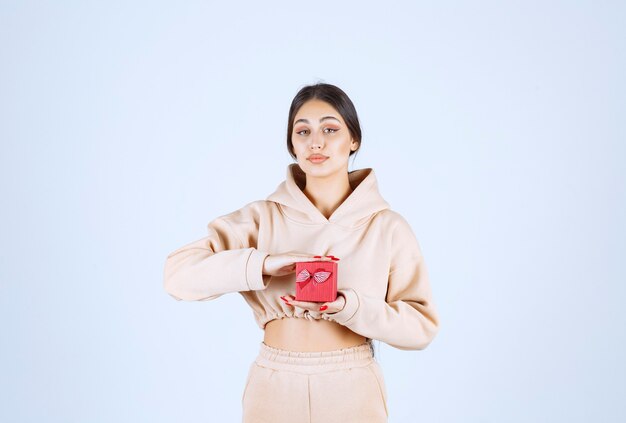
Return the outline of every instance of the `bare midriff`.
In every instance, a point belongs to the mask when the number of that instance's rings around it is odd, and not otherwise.
[[[303,318],[283,318],[270,321],[265,325],[264,343],[272,347],[285,350],[303,352],[324,351],[328,351],[356,346],[365,343],[367,339],[364,336],[357,334],[348,328],[337,323],[323,319],[311,320]]]

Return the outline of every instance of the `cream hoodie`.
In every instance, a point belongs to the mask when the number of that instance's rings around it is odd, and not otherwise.
[[[421,350],[430,343],[438,331],[438,316],[432,297],[428,273],[420,246],[409,224],[399,213],[392,211],[379,192],[374,170],[367,168],[351,171],[348,175],[353,192],[327,219],[304,194],[305,174],[297,163],[288,164],[286,178],[267,199],[250,202],[240,209],[216,218],[208,224],[208,235],[175,250],[167,256],[164,271],[164,288],[175,300],[208,301],[227,293],[239,292],[252,309],[258,326],[263,329],[270,320],[285,318],[325,319],[338,323],[371,340],[376,339],[402,350]],[[346,304],[340,312],[328,313],[288,306],[279,297],[285,295],[295,295],[295,273],[280,277],[262,275],[262,265],[266,255],[294,252],[316,255],[333,255],[338,258],[337,292],[345,296]]]

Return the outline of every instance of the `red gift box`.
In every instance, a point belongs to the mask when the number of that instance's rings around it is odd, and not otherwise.
[[[337,261],[320,261],[296,262],[296,301],[327,302],[335,301],[337,297]]]

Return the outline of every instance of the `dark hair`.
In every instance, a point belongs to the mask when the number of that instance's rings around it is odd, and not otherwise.
[[[350,152],[350,156],[357,153],[361,146],[361,128],[356,110],[352,102],[345,92],[335,85],[320,82],[315,84],[305,86],[299,90],[292,101],[289,111],[287,135],[287,148],[292,158],[297,159],[293,149],[292,139],[293,123],[296,114],[303,104],[308,101],[314,99],[318,99],[329,103],[343,118],[354,141],[358,141],[358,146],[356,150]]]

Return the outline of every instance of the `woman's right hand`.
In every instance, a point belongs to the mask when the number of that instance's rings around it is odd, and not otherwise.
[[[293,253],[285,253],[287,254],[267,255],[264,260],[262,273],[263,275],[282,276],[295,272],[296,262],[315,261],[332,261],[333,259],[329,256],[314,256],[309,254]]]

